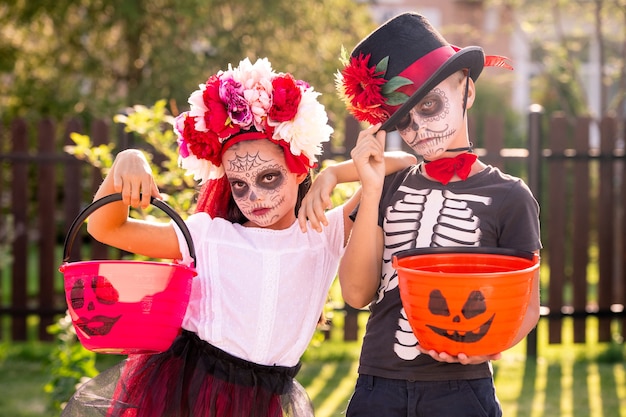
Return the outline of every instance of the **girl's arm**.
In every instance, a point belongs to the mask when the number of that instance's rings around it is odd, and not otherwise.
[[[182,256],[179,249],[177,237],[173,225],[169,223],[153,222],[129,218],[129,206],[140,207],[147,207],[150,203],[150,197],[162,198],[152,176],[150,167],[143,153],[137,150],[126,150],[118,154],[111,169],[101,185],[95,195],[95,200],[114,193],[121,193],[124,200],[104,205],[89,216],[87,231],[97,240],[103,243],[129,252],[154,258],[173,259],[180,259]]]

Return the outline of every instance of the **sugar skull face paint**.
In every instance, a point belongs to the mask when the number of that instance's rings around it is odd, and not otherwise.
[[[405,117],[401,119],[397,126],[399,134],[406,143],[418,154],[429,160],[437,159],[452,145],[457,138],[456,134],[462,130],[464,121],[463,102],[463,96],[454,77],[451,77],[441,83],[427,94],[417,105],[413,107]]]
[[[297,175],[289,172],[284,159],[284,155],[281,148],[266,140],[253,140],[241,142],[230,148],[224,153],[223,160],[224,168],[230,184],[234,200],[241,211],[251,223],[250,226],[265,227],[278,229],[289,227],[295,220],[294,209],[298,191]]]

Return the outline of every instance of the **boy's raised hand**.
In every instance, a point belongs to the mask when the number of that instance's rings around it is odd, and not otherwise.
[[[125,204],[135,207],[140,206],[144,208],[150,205],[150,200],[151,196],[162,200],[162,198],[152,174],[150,166],[145,156],[140,150],[130,149],[119,153],[116,158],[109,174],[113,176],[113,183],[115,191],[122,194],[122,199]]]

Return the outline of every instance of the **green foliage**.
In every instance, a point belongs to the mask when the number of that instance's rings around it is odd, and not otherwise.
[[[0,224],[0,271],[7,267],[11,264],[13,260],[12,255],[12,243],[14,239],[14,220],[12,214],[6,214]]]
[[[341,44],[351,48],[373,28],[367,3],[348,0],[293,1],[289,0],[205,0],[113,0],[103,1],[81,0],[29,1],[0,0],[0,105],[4,117],[49,115],[60,119],[74,113],[99,118],[136,103],[148,104],[165,97],[175,115],[182,111],[189,94],[211,74],[231,63],[235,66],[243,58],[268,57],[278,71],[293,73],[296,78],[306,80],[323,94],[322,100],[328,109],[333,123],[337,126],[345,114],[343,106],[335,97],[333,76],[340,64],[338,60]]]
[[[69,315],[69,313],[54,324],[48,327],[48,332],[56,337],[56,345],[50,356],[51,363],[49,367],[50,379],[43,389],[50,396],[50,407],[55,410],[61,410],[76,389],[77,385],[98,374],[96,367],[96,354],[87,350],[79,343]]]
[[[74,146],[69,145],[64,148],[65,152],[75,156],[76,158],[87,161],[93,166],[100,169],[102,171],[107,170],[112,165],[114,144],[103,144],[98,146],[94,146],[91,141],[91,138],[87,135],[80,134],[76,132],[73,132],[69,135],[76,145]]]
[[[476,120],[476,136],[475,140],[480,141],[475,145],[480,146],[480,142],[484,139],[487,119],[493,116],[504,118],[504,141],[505,147],[525,147],[525,138],[521,129],[522,125],[519,115],[511,107],[507,95],[502,93],[502,86],[487,79],[480,79],[477,84],[476,91],[476,98],[472,107],[468,112]]]
[[[155,180],[167,203],[173,207],[178,213],[185,217],[184,213],[190,213],[193,209],[194,196],[196,192],[192,177],[186,176],[183,169],[178,166],[177,144],[172,128],[173,118],[167,109],[165,100],[160,100],[150,107],[137,105],[127,111],[126,115],[116,115],[113,120],[117,123],[124,125],[125,132],[140,137],[139,147],[145,150],[147,158],[151,165]],[[71,133],[71,138],[74,142],[75,146],[66,146],[65,151],[101,170],[103,175],[106,175],[114,160],[114,144],[94,146],[93,142],[89,136],[76,133]],[[150,213],[152,209],[146,209],[144,215]]]
[[[519,33],[530,46],[531,58],[535,68],[531,86],[534,102],[542,105],[548,113],[559,110],[569,117],[589,115],[600,117],[613,113],[624,116],[626,99],[624,45],[626,41],[626,33],[623,29],[626,17],[624,0],[582,1],[555,1],[546,3],[542,0],[501,0],[502,5],[510,9],[516,21]],[[597,95],[599,108],[590,108],[589,95]]]
[[[597,356],[597,363],[619,364],[623,363],[626,355],[626,349],[623,342],[612,342],[601,352]]]

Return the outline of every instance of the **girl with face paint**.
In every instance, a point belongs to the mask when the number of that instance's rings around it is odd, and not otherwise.
[[[264,140],[251,142],[241,142],[224,152],[223,161],[226,176],[230,184],[234,203],[246,220],[243,225],[247,227],[262,227],[278,230],[291,226],[295,220],[295,209],[298,197],[298,186],[307,179],[308,174],[296,174],[290,173],[284,161],[284,156],[280,146]]]
[[[459,48],[449,44],[422,15],[404,12],[386,22],[361,41],[344,61],[345,66],[337,75],[338,92],[355,118],[371,125],[361,132],[351,154],[362,188],[351,236],[339,268],[339,279],[345,301],[355,308],[369,307],[370,312],[362,347],[357,383],[346,412],[347,417],[416,417],[481,416],[500,417],[502,413],[495,392],[490,361],[500,358],[501,352],[472,356],[423,349],[412,331],[402,304],[397,274],[392,265],[393,254],[402,250],[444,247],[500,247],[536,253],[541,249],[538,203],[523,181],[481,162],[473,152],[467,128],[467,113],[475,99],[475,82],[485,65],[510,68],[503,57],[486,56],[479,46]],[[326,220],[320,212],[330,190],[341,180],[337,170],[326,175],[323,170],[303,202],[299,217],[301,223],[308,219],[315,228],[323,227]],[[420,163],[387,176],[382,154],[387,132],[397,130],[404,141],[421,159]],[[530,304],[511,346],[523,339],[537,323],[539,316],[539,273],[532,278]],[[455,322],[444,333],[478,333]],[[425,304],[423,314],[435,313]]]
[[[168,351],[152,355],[131,355],[117,367],[102,373],[79,389],[65,408],[62,416],[237,417],[313,417],[310,400],[295,378],[300,366],[300,359],[313,336],[352,226],[349,216],[359,197],[326,212],[327,227],[319,232],[306,232],[312,226],[296,222],[297,211],[311,184],[310,170],[315,166],[322,142],[328,140],[331,132],[323,106],[317,102],[317,94],[308,84],[289,75],[275,72],[265,58],[252,63],[246,59],[237,66],[213,75],[189,97],[190,110],[178,116],[173,130],[177,133],[181,165],[202,183],[195,211],[186,221],[196,249],[197,266],[189,303],[180,334]],[[88,231],[99,241],[144,256],[192,262],[185,239],[175,224],[128,219],[129,206],[146,207],[152,197],[161,198],[144,154],[136,149],[120,152],[94,198],[121,192],[123,200],[103,207],[89,216]],[[412,165],[416,158],[403,153],[385,155],[390,172]],[[347,176],[357,173],[353,165],[343,164]]]

